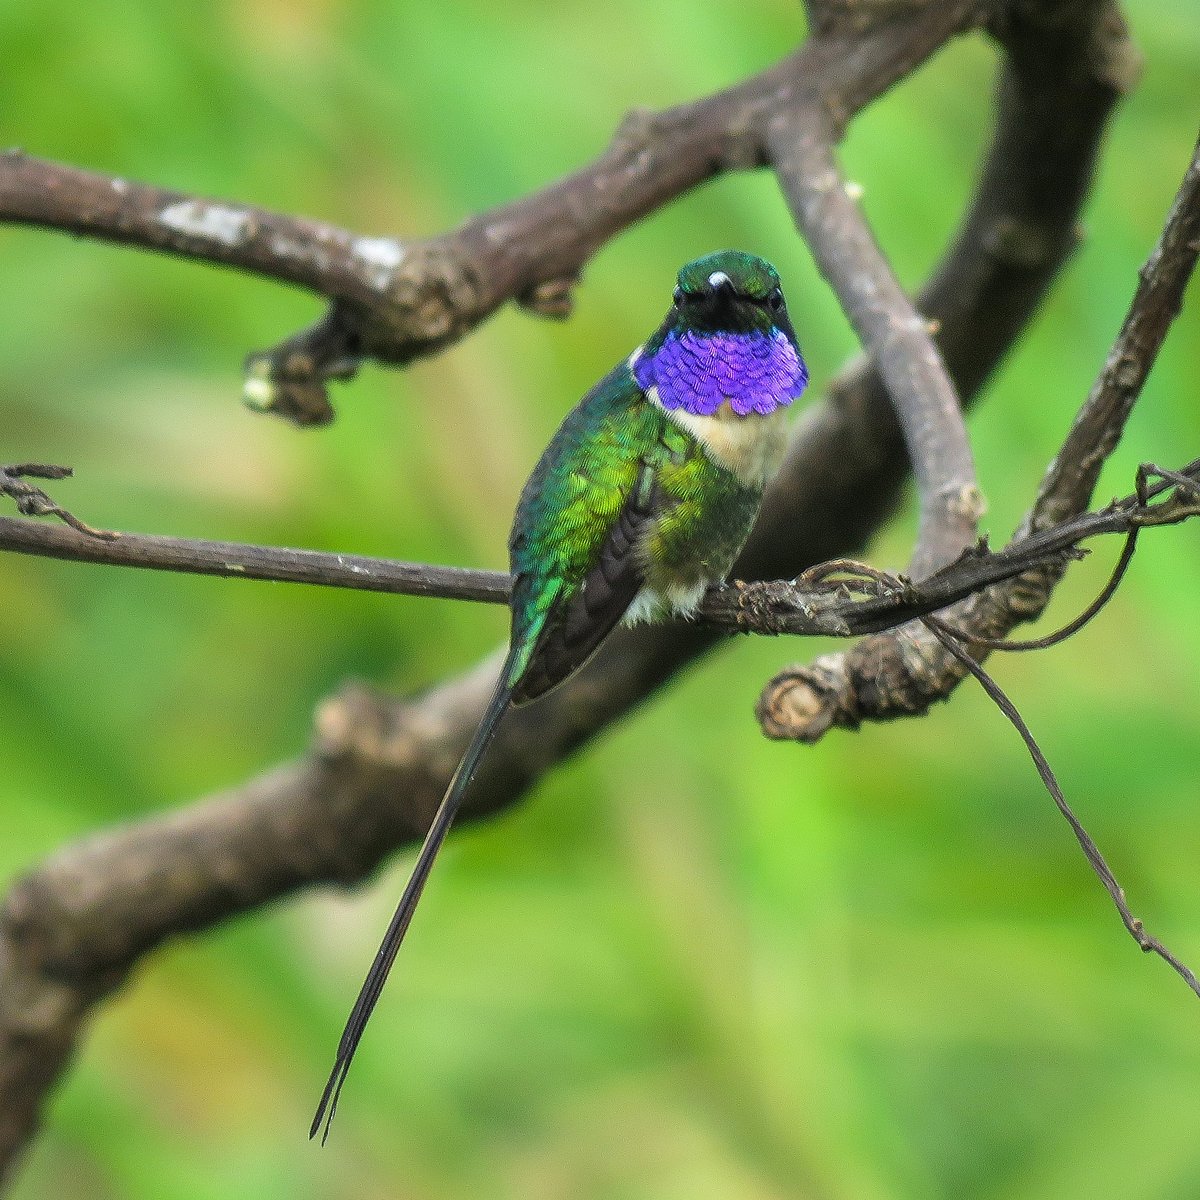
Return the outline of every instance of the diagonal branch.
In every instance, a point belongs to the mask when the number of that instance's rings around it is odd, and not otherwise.
[[[433,352],[461,337],[511,299],[548,316],[569,312],[571,289],[586,263],[612,236],[683,193],[726,171],[764,165],[763,124],[781,103],[808,96],[850,116],[880,95],[957,34],[981,24],[992,6],[984,0],[941,0],[925,6],[920,17],[861,34],[841,33],[813,39],[775,66],[727,90],[656,113],[637,109],[625,119],[607,150],[588,166],[536,193],[485,212],[443,235],[426,239],[362,236],[329,223],[276,213],[260,207],[181,193],[31,157],[15,149],[0,155],[0,221],[39,226],[234,268],[307,289],[333,302],[329,314],[313,327],[248,360],[248,400],[307,425],[333,418],[324,386],[329,378],[345,378],[364,356],[399,364]]]
[[[418,242],[355,235],[326,223],[274,213],[258,207],[199,198],[9,152],[0,157],[0,220],[21,221],[225,265],[307,287],[333,301],[320,321],[246,362],[245,398],[253,408],[277,413],[301,425],[322,424],[334,418],[325,383],[352,376],[365,356],[402,363],[461,336],[510,297],[557,316],[569,310],[569,286],[591,254],[619,229],[725,169],[773,163],[819,264],[884,377],[900,418],[922,501],[922,522],[912,570],[924,574],[971,544],[982,505],[957,397],[923,321],[902,291],[845,187],[831,149],[851,115],[959,31],[983,19],[987,6],[960,1],[927,8],[920,20],[880,20],[870,32],[832,32],[815,38],[781,63],[739,86],[659,114],[634,114],[597,162],[543,191],[475,218],[447,235]]]
[[[1035,261],[1052,249],[1047,237],[1073,238],[1075,228],[1046,220],[1050,214],[1073,212],[1081,197],[1047,171],[1047,164],[1076,157],[1091,142],[1090,119],[1129,87],[1141,64],[1118,11],[1104,0],[1078,5],[1059,23],[1032,5],[1008,11],[998,33],[1009,58],[1000,91],[1001,128],[984,169],[982,190],[995,193],[994,220],[986,226],[969,217],[960,235],[962,245],[978,244],[979,254],[1001,253],[1012,262]],[[812,742],[833,727],[855,728],[864,720],[885,720],[924,712],[960,682],[966,672],[927,631],[917,626],[866,639],[853,648],[786,669],[766,685],[757,710],[768,736]],[[1045,606],[1062,570],[1043,569],[968,601],[970,611],[953,614],[954,624],[979,637],[1003,638],[1018,623],[1035,618]],[[1093,484],[1075,476],[1039,493],[1038,511],[1056,514],[1051,524],[1086,510]],[[933,287],[945,309],[923,301],[918,308],[944,327],[937,343],[956,380],[962,376],[944,332],[945,321],[961,301],[944,275]],[[990,341],[1013,337],[1020,308],[1001,302],[993,308],[994,322],[977,329],[977,335]],[[1081,453],[1090,432],[1094,449],[1104,441],[1090,420],[1083,438],[1068,444],[1067,454]],[[1092,463],[1098,473],[1104,454]]]
[[[948,562],[973,543],[983,506],[959,400],[927,325],[901,287],[860,210],[832,149],[836,134],[825,109],[797,104],[779,111],[768,126],[768,149],[795,219],[865,348],[877,365],[894,406],[906,442],[920,498],[920,527],[909,571],[918,577]]]

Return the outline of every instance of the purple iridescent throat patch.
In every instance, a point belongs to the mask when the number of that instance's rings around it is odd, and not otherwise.
[[[642,355],[632,367],[638,383],[644,390],[655,386],[660,403],[668,410],[679,409],[698,416],[713,416],[726,400],[736,415],[768,415],[792,403],[803,391],[809,378],[806,365],[789,338],[781,332],[703,333],[687,330],[682,333],[671,333],[653,356]]]

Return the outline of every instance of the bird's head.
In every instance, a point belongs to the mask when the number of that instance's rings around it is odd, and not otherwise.
[[[790,327],[779,277],[774,267],[764,259],[739,251],[722,251],[705,256],[687,264],[680,270],[673,298],[674,307],[670,317],[677,329],[692,329],[705,332],[737,332],[768,331],[781,323]]]
[[[740,251],[719,251],[690,262],[680,270],[671,308],[663,324],[632,361],[635,375],[642,388],[651,389],[665,409],[682,409],[694,415],[714,415],[726,404],[734,416],[767,415],[797,399],[807,384],[808,372],[799,349],[775,268],[762,258]]]

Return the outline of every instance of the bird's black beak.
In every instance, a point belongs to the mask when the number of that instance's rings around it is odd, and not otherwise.
[[[732,281],[724,272],[717,271],[712,273],[707,280],[709,290],[714,300],[720,303],[731,301],[736,296],[736,290]]]

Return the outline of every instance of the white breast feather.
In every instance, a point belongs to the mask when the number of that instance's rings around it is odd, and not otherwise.
[[[647,398],[700,443],[713,461],[733,473],[745,487],[763,487],[779,468],[786,450],[787,438],[787,411],[781,407],[768,415],[755,414],[738,416],[727,401],[713,416],[692,415],[680,409],[667,409],[662,404],[655,386],[646,388]],[[684,616],[693,615],[708,588],[708,582],[700,582],[694,588],[673,590],[664,597],[648,588],[641,588],[623,618],[623,623],[630,625],[653,619],[665,610]],[[628,360],[631,371],[640,355],[640,349]]]
[[[727,400],[715,414],[710,416],[690,414],[681,409],[666,409],[661,403],[655,386],[646,389],[647,397],[664,411],[669,418],[699,441],[714,462],[732,472],[745,487],[762,487],[778,470],[786,450],[787,434],[787,409],[780,408],[766,416],[754,413],[743,416],[735,414]]]

